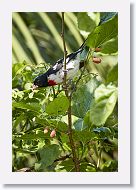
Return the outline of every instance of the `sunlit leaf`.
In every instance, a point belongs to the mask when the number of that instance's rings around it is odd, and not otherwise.
[[[106,86],[102,84],[95,90],[95,101],[93,105],[90,110],[90,119],[91,123],[98,126],[104,124],[112,112],[116,104],[117,100],[117,88],[113,86],[109,85],[110,86]]]
[[[107,75],[106,83],[107,82],[108,83],[113,82],[117,82],[118,80],[118,64],[117,64],[111,68]]]
[[[67,124],[65,122],[55,119],[48,119],[36,118],[35,122],[39,124],[43,125],[43,127],[47,127],[46,126],[54,128],[60,131],[67,131]]]
[[[114,38],[104,43],[101,47],[101,53],[107,54],[111,54],[119,52],[118,51],[118,38],[116,38],[118,37]]]
[[[75,167],[74,162],[73,163],[72,159],[68,159],[68,160],[63,161],[58,165],[61,166],[60,170],[67,171],[67,172],[71,172]]]
[[[64,115],[68,109],[69,105],[69,101],[67,97],[65,96],[59,96],[52,101],[52,102],[47,105],[46,109],[46,113],[49,115]]]
[[[74,139],[78,141],[81,141],[82,143],[86,143],[92,140],[95,136],[93,132],[86,130],[82,130],[84,131],[74,131]]]
[[[100,21],[99,25],[100,25],[106,22],[111,19],[116,15],[118,14],[115,12],[101,12],[100,15]]]
[[[12,77],[14,80],[14,77],[22,72],[27,65],[28,64],[24,61],[25,62],[13,64],[12,67]]]
[[[37,103],[29,103],[17,102],[13,102],[12,105],[14,108],[18,108],[26,110],[30,110],[34,112],[39,112],[37,113],[41,112],[41,106]]]
[[[112,39],[113,38],[115,38],[118,34],[118,18],[116,15],[114,18],[108,21],[101,25],[96,27],[96,28],[88,37],[87,41],[87,45],[92,48],[99,47],[106,42]]]
[[[19,117],[17,117],[14,123],[13,128],[16,128],[20,123],[21,122],[26,118],[25,114],[23,112],[20,116],[19,114]]]
[[[41,131],[40,130],[37,134],[35,133],[28,133],[27,135],[27,133],[23,135],[13,135],[13,138],[21,140],[31,140],[44,139],[50,139],[50,138],[49,134],[46,134],[46,135]]]
[[[72,114],[80,118],[83,118],[88,110],[89,110],[91,105],[93,101],[94,96],[93,98],[94,91],[99,85],[100,84],[98,80],[95,77],[93,78],[86,84],[77,89],[77,90],[74,94],[73,92],[72,107]]]
[[[46,167],[51,165],[52,163],[53,165],[54,160],[57,159],[60,154],[59,146],[55,144],[53,144],[46,147],[43,147],[42,149],[38,151],[40,155],[41,160],[35,164],[35,169],[38,170],[42,168],[44,169]]]
[[[98,17],[100,16],[99,13],[94,13],[90,12],[86,13],[88,12],[82,12],[78,13],[77,20],[78,18],[78,26],[80,30],[81,33],[83,33],[83,31],[90,33],[94,30],[94,28],[98,25],[99,21],[100,18]]]
[[[105,162],[102,166],[103,171],[106,172],[117,171],[118,167],[118,162],[115,160],[109,160]]]

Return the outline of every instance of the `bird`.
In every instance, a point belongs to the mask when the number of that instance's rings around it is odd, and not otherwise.
[[[32,89],[34,90],[40,87],[45,87],[52,86],[60,84],[62,84],[64,79],[64,58],[62,58],[57,61],[44,73],[36,77],[34,80]],[[80,69],[84,66],[84,62],[86,59],[87,55],[89,51],[89,47],[85,45],[86,39],[82,45],[81,45],[77,51],[73,52],[66,56],[66,64],[67,80],[73,79],[77,74],[79,70]]]

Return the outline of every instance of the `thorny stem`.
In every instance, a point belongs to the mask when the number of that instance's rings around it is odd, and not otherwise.
[[[62,35],[61,33],[63,43],[64,51],[64,79],[63,84],[65,92],[65,94],[69,100],[68,116],[68,134],[71,147],[72,151],[73,161],[75,165],[75,169],[77,173],[78,172],[80,171],[79,162],[78,157],[77,159],[76,149],[73,138],[72,125],[71,109],[71,93],[69,96],[69,93],[67,85],[67,75],[66,60],[67,54],[65,42],[64,35],[64,12],[62,12]]]

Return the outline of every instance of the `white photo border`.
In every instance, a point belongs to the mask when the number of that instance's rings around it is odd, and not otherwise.
[[[1,20],[0,39],[0,52],[1,54],[0,61],[1,59],[0,70],[1,91],[0,96],[0,148],[1,152],[0,161],[0,183],[7,184],[130,184],[130,6],[129,1],[105,0],[86,0],[76,1],[70,0],[36,0],[38,1],[31,0],[27,1],[19,0],[2,0],[0,4],[0,16]],[[12,79],[11,75],[12,71],[12,12],[84,12],[90,11],[95,12],[118,12],[119,18],[118,27],[119,41],[118,39],[119,44],[118,49],[119,54],[118,58],[119,66],[118,64],[119,72],[119,92],[118,90],[119,98],[118,102],[119,104],[118,110],[119,116],[118,123],[119,121],[118,158],[118,172],[12,172],[12,100],[11,96],[12,88]]]

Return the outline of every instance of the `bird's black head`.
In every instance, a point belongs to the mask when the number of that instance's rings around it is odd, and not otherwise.
[[[34,79],[33,90],[39,87],[47,87],[48,85],[48,81],[47,74],[43,74],[38,76]]]

